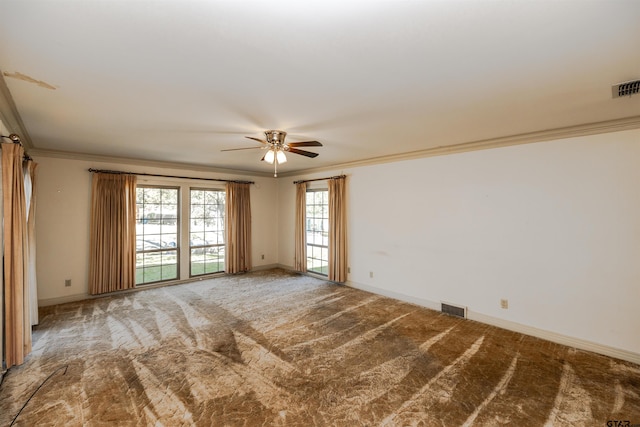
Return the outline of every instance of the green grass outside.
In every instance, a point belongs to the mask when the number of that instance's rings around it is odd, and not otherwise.
[[[323,264],[321,265],[317,265],[313,267],[309,267],[308,266],[307,271],[316,273],[324,275],[328,275],[328,264]]]
[[[177,268],[177,264],[168,264],[164,265],[155,265],[136,268],[136,284],[145,284],[178,279]],[[197,260],[192,260],[190,267],[190,275],[195,276],[223,272],[225,268],[224,259],[218,257],[206,256],[199,256]],[[324,275],[328,275],[328,264],[319,264],[316,259],[313,267],[308,267],[308,271]]]
[[[178,279],[176,263],[162,266],[158,265],[136,268],[136,285],[145,284],[163,281]],[[215,262],[192,262],[190,267],[191,269],[191,276],[210,274],[224,271],[225,267],[224,260],[219,260]]]
[[[178,278],[177,271],[177,264],[169,264],[167,265],[158,265],[136,268],[136,284],[143,284],[156,282],[170,280],[174,280]]]
[[[224,271],[225,267],[224,260],[220,260],[215,262],[191,262],[191,276],[195,276],[199,275],[215,273]]]

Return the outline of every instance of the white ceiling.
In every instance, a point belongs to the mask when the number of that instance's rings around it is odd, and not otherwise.
[[[254,146],[245,136],[261,137],[266,128],[288,131],[287,142],[315,139],[323,143],[316,160],[294,155],[279,169],[284,172],[327,166],[444,146],[640,115],[640,96],[612,99],[611,84],[640,78],[640,0],[580,1],[248,1],[121,1],[1,0],[0,5],[0,69],[33,144],[32,148],[193,164],[269,173],[272,167],[260,161],[261,150],[224,152],[220,149]]]

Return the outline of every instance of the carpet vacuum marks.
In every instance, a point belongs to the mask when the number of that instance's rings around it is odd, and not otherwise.
[[[640,366],[479,323],[453,317],[410,304],[282,270],[271,270],[243,275],[223,277],[43,308],[40,325],[34,329],[34,349],[23,364],[8,371],[0,389],[0,426],[147,426],[607,426],[613,419],[640,425]]]

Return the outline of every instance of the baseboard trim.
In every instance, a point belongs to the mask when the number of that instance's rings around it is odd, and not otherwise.
[[[279,265],[281,264],[273,263],[275,264],[271,264],[256,266],[252,267],[251,271],[253,272],[257,271],[272,270],[270,269],[280,268],[284,268]]]
[[[345,285],[358,289],[375,294],[384,296],[421,306],[430,309],[437,311],[440,311],[440,303],[420,298],[414,297],[380,288],[349,281]]]
[[[327,276],[319,274],[312,272],[301,272],[296,270],[293,266],[289,266],[281,264],[274,264],[272,268],[279,268],[292,273],[304,275],[310,277],[339,285],[345,285],[346,283],[329,280]]]
[[[578,338],[573,337],[550,331],[502,319],[471,311],[468,311],[468,319],[491,325],[505,329],[543,339],[560,344],[588,351],[631,362],[640,365],[640,354]]]
[[[631,362],[640,365],[640,354],[633,352],[573,337],[511,321],[494,317],[470,310],[467,310],[467,319],[494,326],[568,346]],[[353,288],[399,300],[437,311],[440,311],[440,303],[372,286],[351,281],[347,281],[345,285]],[[86,294],[75,294],[62,297],[38,300],[38,306],[42,307],[73,302],[99,297]],[[280,264],[271,264],[254,267],[251,271],[260,271],[278,268],[288,271],[294,271],[292,267]],[[327,280],[323,277],[307,274],[312,277]],[[192,279],[181,283],[199,281]],[[135,291],[142,289],[138,287]]]
[[[38,307],[43,307],[61,304],[79,301],[84,300],[91,298],[90,294],[81,293],[83,294],[75,294],[66,296],[47,299],[38,299]]]
[[[640,365],[640,354],[626,350],[597,343],[530,326],[468,310],[467,313],[467,318],[471,320],[531,336],[575,348],[600,354],[630,362]],[[440,303],[399,293],[376,287],[348,281],[347,286],[414,304],[440,312]]]
[[[79,301],[89,299],[93,299],[135,292],[162,287],[195,282],[211,279],[225,275],[225,273],[215,273],[210,275],[191,277],[186,279],[169,281],[149,284],[147,285],[140,285],[135,288],[96,295],[92,295],[85,293],[47,299],[42,299],[38,300],[38,307],[43,307]],[[280,265],[277,264],[271,264],[252,268],[252,271],[258,271],[276,268]]]

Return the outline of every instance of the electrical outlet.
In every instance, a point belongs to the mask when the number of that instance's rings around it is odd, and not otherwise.
[[[71,285],[71,279],[65,279],[65,287],[70,287]]]
[[[262,261],[263,260],[265,259],[265,255],[263,253],[261,256]]]
[[[500,302],[501,308],[504,309],[508,309],[508,299],[501,299]]]
[[[351,271],[349,266],[347,269],[347,273],[350,273]]]
[[[369,274],[370,278],[373,278],[374,276],[374,274],[371,270]]]

